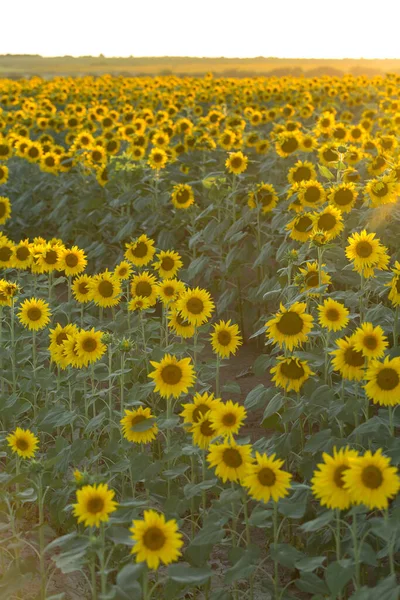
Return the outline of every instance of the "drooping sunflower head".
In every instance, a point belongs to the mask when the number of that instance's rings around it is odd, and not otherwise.
[[[125,410],[125,415],[120,421],[122,428],[123,436],[129,441],[136,443],[148,443],[155,439],[158,432],[158,427],[152,414],[150,408],[145,408],[140,405],[137,409],[129,410]]]

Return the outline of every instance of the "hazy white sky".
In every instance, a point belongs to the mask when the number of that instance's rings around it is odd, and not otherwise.
[[[289,0],[41,0],[3,0],[1,10],[0,54],[11,53],[35,53],[47,56],[71,55],[142,56],[203,56],[252,57],[259,56],[335,58],[351,57],[358,58],[400,58],[399,28],[400,6],[399,0]]]

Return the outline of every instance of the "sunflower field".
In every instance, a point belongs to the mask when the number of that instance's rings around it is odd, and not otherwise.
[[[400,76],[295,78],[215,78],[210,74],[202,78],[154,77],[100,77],[0,80],[0,566],[0,599],[56,600],[306,600],[399,600],[400,538],[399,415],[400,387],[399,307],[400,303]]]

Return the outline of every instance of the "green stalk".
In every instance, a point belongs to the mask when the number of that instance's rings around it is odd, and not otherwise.
[[[96,554],[93,550],[92,555],[92,557],[90,566],[91,578],[91,582],[92,600],[97,600],[97,590],[96,569]]]
[[[2,347],[3,327],[3,308],[4,307],[0,306],[0,348],[2,351]],[[1,395],[4,396],[4,379],[2,375],[3,371],[3,359],[1,354],[0,359],[0,369],[1,389]]]
[[[100,539],[101,543],[100,554],[100,570],[101,592],[102,596],[106,596],[107,580],[106,570],[105,563],[105,527],[103,522],[100,528]]]
[[[11,358],[12,376],[12,380],[13,392],[15,393],[17,388],[16,373],[16,363],[15,340],[15,301],[13,296],[11,302],[11,317],[10,324],[11,346]],[[0,314],[0,321],[1,319],[1,312]],[[1,323],[0,325],[0,331],[1,329]]]
[[[246,533],[246,542],[247,546],[249,546],[251,542],[250,528],[249,523],[248,505],[248,501],[247,497],[244,497],[243,505],[245,521]],[[250,600],[254,600],[254,577],[253,575],[254,574],[250,575]]]
[[[278,506],[275,501],[273,504],[273,524],[274,546],[275,557],[274,562],[274,586],[275,600],[279,600],[279,578],[278,561],[276,557],[277,552],[278,536]]]
[[[36,418],[37,414],[36,391],[36,370],[37,364],[36,341],[36,331],[32,329],[32,362],[33,370],[32,374],[33,390],[33,399],[34,417]]]
[[[40,573],[40,600],[46,600],[46,572],[44,556],[45,547],[44,528],[44,498],[43,489],[42,474],[40,474],[38,478],[38,498],[39,520],[38,527],[39,525],[39,551]]]
[[[120,403],[121,417],[125,416],[124,415],[124,372],[125,360],[125,356],[124,352],[121,352],[121,364],[120,385]]]
[[[394,323],[393,336],[393,348],[397,348],[398,336],[397,330],[398,324],[399,311],[399,307],[397,304],[395,311]]]
[[[218,353],[217,352],[216,361],[216,398],[220,398],[220,357]]]
[[[112,349],[112,345],[110,342],[108,345],[108,361],[109,381],[108,388],[109,410],[109,414],[110,424],[112,421],[113,413],[112,382],[111,378],[112,372],[112,355],[113,357]]]
[[[358,590],[360,586],[360,553],[359,555],[360,550],[357,537],[357,519],[355,513],[352,520],[352,531],[353,545],[355,564],[355,589]]]

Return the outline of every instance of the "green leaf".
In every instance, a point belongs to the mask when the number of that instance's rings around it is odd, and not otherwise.
[[[123,567],[121,571],[117,575],[116,582],[117,600],[132,600],[132,598],[141,598],[141,587],[138,581],[137,581],[142,574],[145,567],[144,563],[137,563],[135,564],[129,564]]]
[[[285,543],[284,543],[274,545],[273,543],[270,547],[270,552],[272,560],[277,560],[281,564],[289,568],[294,568],[296,562],[302,559],[305,555],[300,551],[293,546]]]
[[[318,568],[322,567],[323,564],[327,557],[321,556],[316,557],[306,557],[296,561],[295,566],[299,571],[307,572],[311,572]]]
[[[323,429],[317,433],[312,435],[308,440],[305,445],[304,450],[307,452],[315,453],[322,450],[329,452],[332,446],[331,429]]]
[[[268,391],[263,384],[259,384],[250,391],[245,400],[244,405],[247,409],[255,409],[260,407],[264,405],[268,392]]]
[[[197,484],[193,484],[191,483],[184,486],[183,490],[185,498],[190,499],[197,496],[200,496],[203,491],[210,489],[219,481],[215,478],[203,481]]]
[[[128,546],[133,546],[134,543],[129,532],[125,527],[115,526],[109,526],[106,531],[106,537],[111,540],[116,544],[120,544]]]
[[[318,169],[321,175],[329,180],[333,180],[334,179],[334,175],[331,172],[326,166],[318,164]]]
[[[281,499],[278,504],[278,508],[279,512],[285,516],[292,518],[302,518],[306,511],[309,493],[309,489],[305,486],[306,487],[299,487],[291,497]]]
[[[263,420],[278,412],[282,406],[285,398],[279,393],[277,393],[268,403],[263,415]]]
[[[228,394],[240,394],[241,390],[240,386],[237,382],[233,381],[227,381],[222,388],[222,391]]]
[[[130,429],[134,432],[143,432],[151,429],[157,420],[153,417],[149,418],[146,418],[134,424]]]
[[[186,563],[179,563],[181,564],[171,565],[168,570],[168,577],[177,583],[189,585],[201,585],[207,582],[212,577],[212,570],[208,567],[192,567]]]
[[[321,580],[318,576],[313,573],[302,572],[300,579],[295,581],[295,585],[302,591],[313,594],[327,594],[328,589],[324,581]]]
[[[220,542],[225,536],[225,530],[217,527],[216,525],[210,525],[200,530],[192,541],[190,545],[194,546],[211,545]]]
[[[301,525],[301,529],[306,532],[311,532],[320,530],[333,520],[334,516],[334,511],[326,511],[319,516],[315,519],[307,522]]]
[[[329,564],[325,573],[325,579],[330,592],[335,599],[338,596],[345,586],[351,579],[355,568],[350,560],[342,560]]]
[[[253,573],[256,568],[258,559],[260,555],[260,547],[253,545],[249,545],[244,552],[240,559],[230,568],[225,572],[225,583],[230,584],[240,579],[246,579]]]

